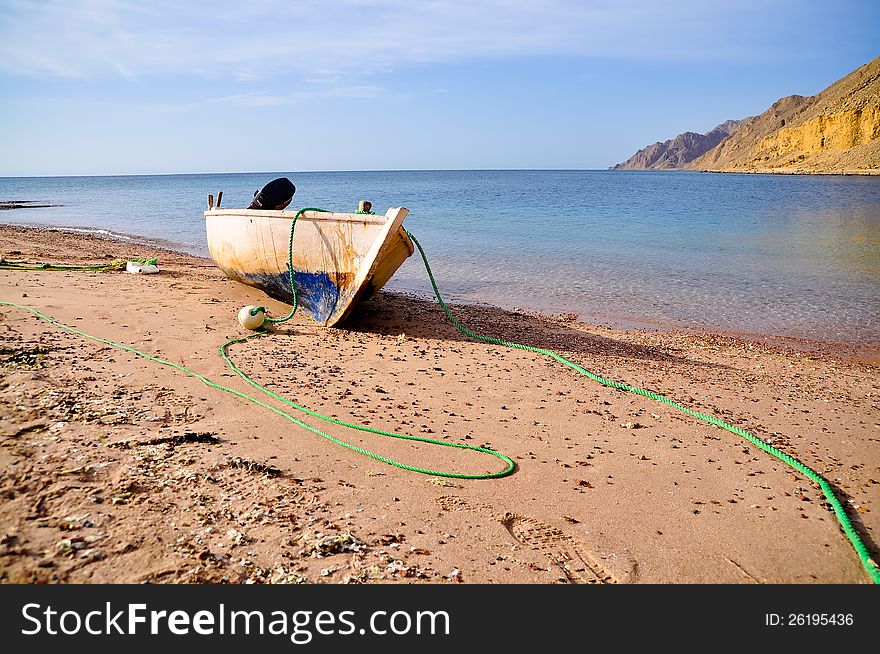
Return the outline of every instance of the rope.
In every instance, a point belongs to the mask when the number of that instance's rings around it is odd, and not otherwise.
[[[123,344],[86,333],[56,320],[29,306],[0,300],[0,304],[27,311],[57,327],[87,339],[117,348],[146,359],[173,368],[197,379],[207,386],[233,395],[269,410],[297,425],[336,444],[389,465],[414,472],[435,476],[462,479],[487,479],[507,476],[515,470],[515,463],[504,454],[487,448],[385,431],[342,421],[319,413],[284,398],[270,391],[251,379],[232,362],[227,352],[229,346],[262,336],[267,332],[260,332],[244,337],[229,340],[220,347],[220,354],[234,372],[256,389],[294,409],[328,422],[361,431],[401,439],[478,452],[496,457],[508,464],[503,471],[472,474],[442,471],[408,465],[388,458],[334,437],[298,419],[287,412],[240,391],[218,383],[180,364],[157,357]]]
[[[36,271],[97,271],[124,270],[128,261],[143,265],[157,264],[157,258],[114,259],[108,264],[86,265],[62,265],[46,263],[38,263],[34,264],[23,262],[18,262],[10,261],[0,258],[0,269],[13,270]]]
[[[763,440],[740,428],[730,424],[716,417],[698,412],[654,392],[604,378],[591,372],[551,350],[544,349],[477,334],[461,324],[448,307],[441,296],[424,250],[418,240],[407,230],[407,234],[417,247],[423,261],[436,298],[446,316],[459,332],[473,339],[506,347],[528,351],[549,357],[557,361],[592,380],[609,387],[637,394],[668,405],[702,421],[709,423],[743,438],[802,474],[818,485],[831,506],[844,532],[857,554],[864,568],[874,583],[880,584],[880,567],[873,559],[865,544],[854,527],[842,504],[837,497],[830,483],[810,468],[790,455],[779,450]]]
[[[88,265],[78,266],[59,265],[46,263],[38,263],[34,264],[23,262],[16,262],[0,259],[0,269],[11,270],[36,271],[96,271],[121,270],[126,267],[126,259],[115,259],[109,264]]]
[[[221,354],[232,370],[246,382],[263,393],[299,411],[332,424],[356,430],[394,438],[475,451],[500,458],[507,463],[507,467],[500,472],[471,474],[441,471],[412,466],[398,462],[336,438],[271,407],[267,407],[286,417],[296,424],[341,446],[392,466],[418,473],[458,479],[485,479],[505,477],[515,470],[515,463],[504,454],[487,448],[386,431],[343,421],[317,412],[287,399],[270,391],[253,380],[237,367],[229,357],[226,350],[230,345],[243,342],[253,338],[263,336],[267,332],[260,332],[249,336],[231,340],[221,347]]]
[[[318,208],[301,208],[295,215],[291,223],[288,248],[288,271],[292,297],[292,307],[289,313],[285,316],[281,318],[270,318],[265,307],[259,306],[255,307],[250,310],[250,314],[255,316],[262,311],[266,316],[264,323],[277,324],[283,323],[292,319],[298,308],[298,299],[295,285],[293,264],[292,266],[293,245],[295,228],[297,220],[307,211],[314,211],[326,213],[331,213],[327,210]]]
[[[265,335],[265,330],[248,336],[229,340],[220,347],[221,356],[235,373],[250,385],[264,394],[296,410],[330,423],[360,431],[406,440],[475,451],[502,459],[508,465],[502,472],[469,474],[426,469],[401,463],[334,437],[298,419],[286,412],[239,391],[212,381],[206,377],[183,366],[106,339],[91,335],[59,322],[30,307],[0,300],[0,304],[28,311],[53,325],[88,339],[112,346],[191,375],[211,387],[234,395],[274,412],[295,424],[338,445],[392,466],[411,471],[435,476],[464,479],[484,479],[505,477],[514,471],[515,463],[504,454],[485,448],[390,432],[346,422],[321,414],[273,393],[253,380],[236,366],[228,354],[228,348],[232,345]],[[819,486],[832,508],[844,532],[873,583],[880,584],[880,566],[875,562],[828,481],[803,463],[744,430],[713,416],[698,412],[654,392],[604,378],[591,372],[553,351],[477,334],[463,325],[453,314],[441,296],[425,252],[418,240],[407,230],[408,235],[419,251],[437,301],[447,318],[459,332],[473,339],[501,346],[533,352],[553,359],[592,380],[609,387],[637,394],[665,404],[697,419],[716,426],[741,437],[802,474]],[[289,275],[293,299],[293,308],[287,316],[278,319],[266,318],[268,323],[281,323],[291,319],[296,312],[297,302],[292,262],[293,242],[296,221],[306,210],[325,211],[320,209],[304,208],[297,212],[291,224],[288,252]],[[251,313],[261,310],[265,312],[264,307],[256,307]],[[42,270],[71,268],[47,267]],[[75,269],[93,270],[94,266]]]

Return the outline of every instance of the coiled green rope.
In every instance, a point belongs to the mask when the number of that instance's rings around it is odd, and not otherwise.
[[[251,379],[232,362],[227,351],[231,345],[264,335],[265,331],[244,337],[229,340],[220,347],[220,354],[234,372],[256,389],[292,408],[333,424],[389,437],[478,452],[499,458],[507,464],[503,471],[472,474],[442,471],[408,465],[388,458],[334,437],[298,419],[287,412],[240,391],[218,383],[180,364],[157,357],[123,344],[86,333],[56,320],[31,307],[7,301],[0,301],[0,305],[9,306],[27,311],[57,327],[91,340],[117,348],[157,363],[168,366],[196,378],[209,387],[226,392],[269,410],[297,425],[336,444],[392,466],[415,472],[434,476],[463,479],[487,479],[507,476],[515,470],[515,463],[504,454],[487,448],[385,431],[342,421],[319,413],[284,398],[270,391]]]
[[[728,423],[716,417],[698,412],[654,392],[604,378],[589,371],[553,351],[481,335],[470,330],[461,324],[450,310],[440,295],[435,279],[422,246],[408,230],[407,234],[417,247],[426,268],[436,299],[446,316],[459,332],[473,339],[511,348],[529,351],[549,357],[557,361],[594,381],[609,387],[637,394],[668,405],[693,417],[711,424],[744,438],[756,446],[804,475],[819,486],[832,508],[843,530],[856,552],[864,568],[874,583],[880,584],[880,567],[872,558],[865,544],[852,524],[842,504],[837,497],[828,481],[810,468],[790,455],[779,450],[768,443],[744,430]]]

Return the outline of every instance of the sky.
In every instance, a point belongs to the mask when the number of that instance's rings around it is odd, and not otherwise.
[[[0,0],[0,176],[126,174],[269,171],[436,169],[602,169],[625,159],[638,149],[685,131],[705,132],[724,120],[759,114],[782,96],[814,94],[880,54],[880,2],[873,0],[715,0],[287,0],[150,1],[117,0]]]

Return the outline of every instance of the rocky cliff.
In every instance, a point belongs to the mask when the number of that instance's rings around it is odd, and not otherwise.
[[[680,168],[712,149],[731,134],[744,120],[728,120],[703,135],[693,132],[686,132],[662,143],[658,142],[640,150],[624,162],[610,168],[615,169],[673,169]]]
[[[728,138],[685,167],[693,169],[728,172],[845,173],[880,174],[880,56],[830,86],[814,97],[788,96],[778,101],[764,113],[745,122]]]

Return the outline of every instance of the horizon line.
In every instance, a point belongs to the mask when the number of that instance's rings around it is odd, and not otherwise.
[[[643,170],[637,169],[591,168],[533,168],[526,167],[522,168],[412,168],[390,169],[338,169],[286,171],[234,171],[159,173],[104,173],[82,174],[40,174],[0,175],[0,179],[51,178],[98,177],[152,177],[175,176],[239,175],[245,174],[264,175],[287,174],[366,173],[413,172],[603,172],[607,171],[622,172],[701,172],[694,170],[675,169]]]

